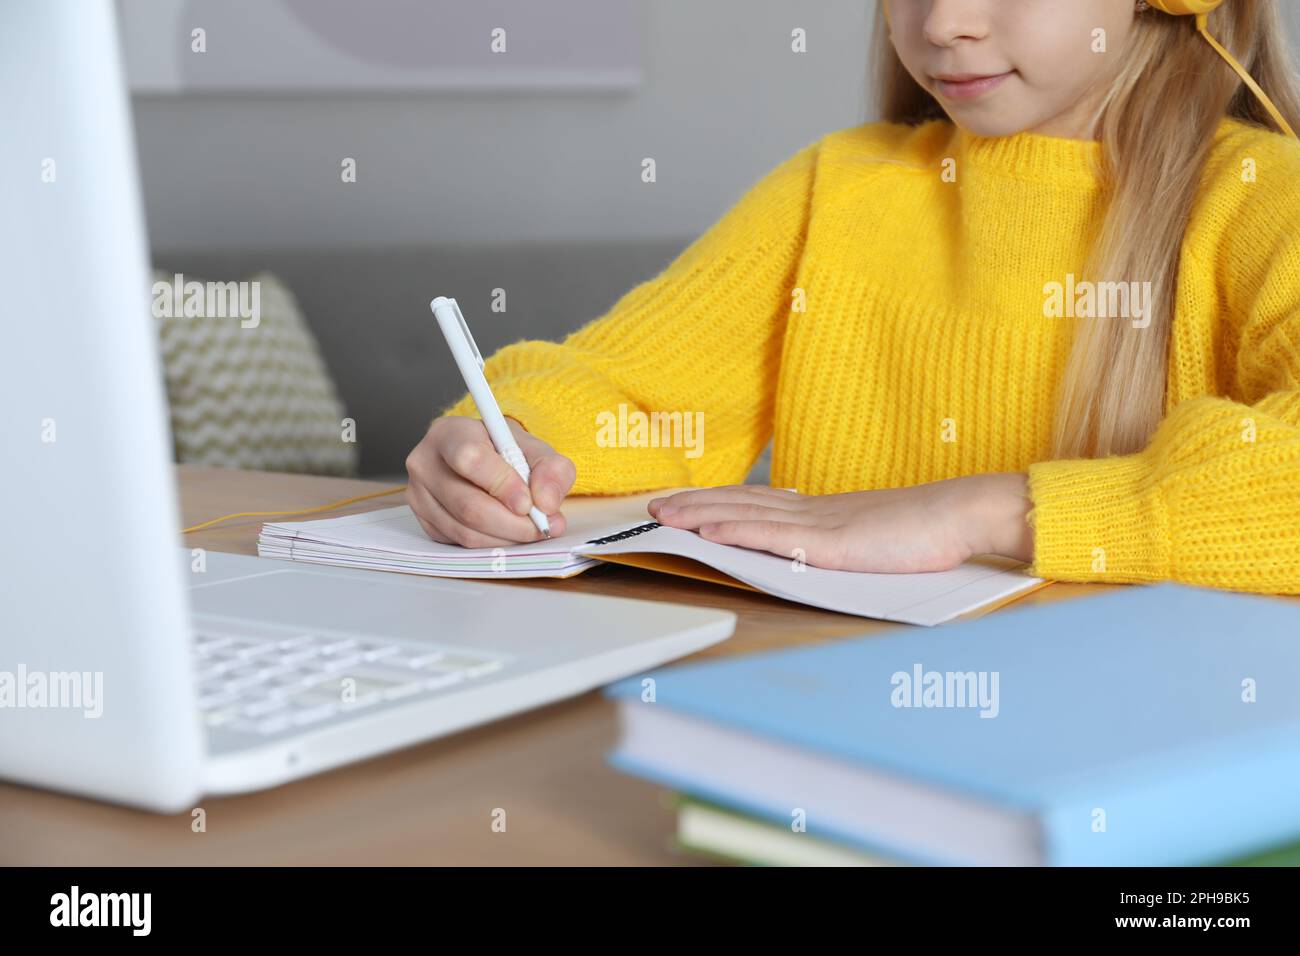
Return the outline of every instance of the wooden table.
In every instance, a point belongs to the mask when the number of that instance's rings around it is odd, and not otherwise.
[[[603,759],[617,739],[614,707],[594,693],[257,794],[205,800],[207,832],[192,833],[190,815],[161,816],[9,784],[0,784],[0,864],[89,865],[289,864],[508,865],[661,865],[699,862],[671,848],[675,820],[665,791],[608,768]],[[674,602],[734,611],[739,619],[734,637],[692,659],[755,652],[901,627],[808,608],[750,592],[613,565],[600,567],[566,581],[499,581],[493,586],[550,588]],[[386,487],[365,481],[179,466],[183,527],[228,513],[301,509]],[[260,519],[242,519],[186,536],[187,543],[216,551],[255,554]],[[1055,584],[1026,596],[1016,606],[1056,600],[1096,590],[1088,586]],[[403,503],[400,494],[352,505],[345,511],[363,511]],[[493,832],[492,821],[497,807],[506,810],[506,832]]]

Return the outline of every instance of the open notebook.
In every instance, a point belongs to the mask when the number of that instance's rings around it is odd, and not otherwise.
[[[605,560],[761,591],[791,601],[848,614],[913,624],[934,625],[1003,603],[1042,584],[1015,561],[983,557],[946,572],[919,574],[875,574],[825,570],[770,554],[706,541],[692,532],[660,526],[647,515],[646,503],[668,491],[609,498],[569,498],[562,507],[568,523],[565,535],[544,541],[495,549],[468,549],[429,540],[407,505],[336,518],[263,524],[257,545],[260,557],[438,576],[486,578],[569,577]]]

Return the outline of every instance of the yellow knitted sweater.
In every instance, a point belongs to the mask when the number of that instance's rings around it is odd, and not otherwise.
[[[1227,119],[1219,130],[1183,246],[1164,421],[1142,453],[1095,460],[1048,461],[1056,397],[1077,319],[1044,317],[1045,287],[1080,275],[1103,212],[1098,143],[1040,136],[976,137],[940,120],[917,127],[873,123],[828,135],[775,168],[658,276],[630,290],[607,313],[559,343],[523,340],[497,352],[485,371],[505,412],[575,462],[578,493],[607,494],[741,482],[770,437],[774,439],[772,484],[814,494],[897,487],[986,472],[1028,472],[1037,574],[1054,579],[1127,582],[1166,580],[1263,592],[1300,593],[1300,146],[1279,135]],[[636,428],[637,413],[683,413],[705,426],[697,451],[684,447],[685,433]],[[468,396],[446,412],[475,416]],[[1255,161],[1256,182],[1242,181],[1246,159]],[[940,174],[951,158],[957,181]]]

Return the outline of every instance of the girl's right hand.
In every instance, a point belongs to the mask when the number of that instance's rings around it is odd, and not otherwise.
[[[512,419],[506,420],[532,472],[528,486],[496,450],[480,419],[444,415],[433,422],[425,436],[405,459],[409,478],[405,499],[428,535],[435,541],[471,548],[489,548],[539,540],[543,537],[527,514],[534,503],[548,518],[552,538],[565,533],[566,521],[559,508],[576,479],[575,465]]]

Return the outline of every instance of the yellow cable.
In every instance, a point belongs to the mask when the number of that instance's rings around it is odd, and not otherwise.
[[[1208,14],[1198,14],[1196,23],[1199,31],[1208,42],[1234,70],[1257,97],[1281,129],[1294,138],[1300,139],[1279,110],[1249,73],[1208,31]]]
[[[204,529],[228,520],[247,517],[267,517],[304,515],[331,510],[350,504],[366,500],[398,493],[403,491],[408,487],[404,485],[392,489],[351,497],[316,507],[292,511],[247,512],[225,515],[197,525],[182,529],[182,534],[188,533]]]

